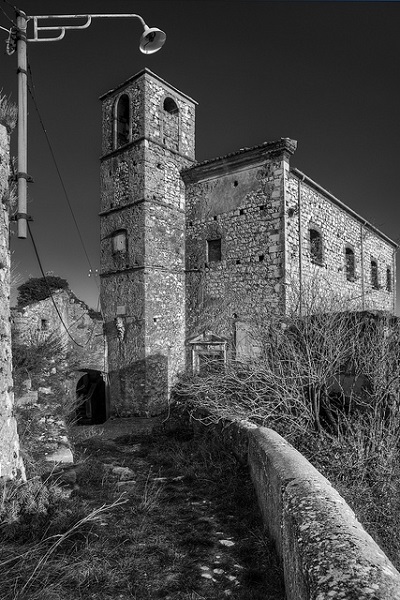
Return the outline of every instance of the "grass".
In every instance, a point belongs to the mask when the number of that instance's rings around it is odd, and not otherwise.
[[[297,440],[296,446],[324,476],[326,476],[354,511],[359,520],[389,558],[395,567],[400,571],[400,540],[397,533],[400,527],[400,457],[398,444],[394,443],[386,431],[386,438],[380,441],[380,448],[371,448],[371,443],[376,444],[378,437],[364,420],[359,421],[355,420],[352,425],[352,431],[348,431],[345,436],[309,435]]]
[[[83,435],[77,444],[78,464],[75,468],[74,490],[70,498],[49,505],[44,527],[35,529],[38,534],[33,540],[10,535],[0,550],[0,573],[3,600],[104,600],[151,599],[180,600],[233,598],[237,600],[278,600],[284,597],[280,571],[270,544],[265,536],[248,473],[219,443],[211,433],[203,437],[167,435],[147,436],[124,436],[114,441]],[[54,476],[46,481],[49,486],[54,485]],[[21,520],[28,519],[28,515],[20,515]],[[75,428],[80,434],[84,428]]]

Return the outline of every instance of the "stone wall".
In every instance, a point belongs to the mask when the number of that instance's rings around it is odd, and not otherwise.
[[[395,312],[395,244],[351,210],[299,172],[291,170],[286,183],[286,271],[288,286],[288,306],[292,308],[297,305],[299,294],[303,295],[303,311],[307,313],[318,295],[336,305],[338,310],[380,310]],[[311,260],[309,231],[310,227],[315,228],[322,234],[322,260],[319,265]],[[346,246],[354,252],[355,266],[354,278],[346,278]],[[374,289],[371,280],[371,259],[376,260],[378,268],[378,289]],[[386,269],[390,269],[391,279],[391,290],[386,288]]]
[[[28,345],[37,344],[51,337],[59,339],[66,353],[73,351],[73,359],[78,368],[83,368],[105,372],[105,354],[103,328],[102,319],[90,317],[88,306],[78,299],[68,290],[58,290],[53,293],[53,299],[47,298],[19,309],[12,309],[12,316],[13,336],[15,344]],[[54,307],[53,300],[58,310]],[[60,313],[63,323],[60,318]]]
[[[242,320],[254,322],[282,308],[283,292],[282,286],[284,241],[283,216],[283,194],[285,174],[289,167],[288,158],[296,146],[289,139],[262,145],[255,149],[200,164],[183,173],[186,185],[186,337],[194,336],[204,329],[209,329],[233,342],[234,324]],[[208,240],[221,239],[221,259],[213,261],[207,255]]]
[[[103,97],[103,153],[101,168],[101,300],[106,322],[109,356],[111,402],[113,411],[122,416],[156,414],[168,408],[169,390],[176,374],[184,365],[185,312],[184,307],[184,232],[185,200],[183,183],[180,177],[180,170],[192,164],[194,156],[194,101],[146,69]],[[115,111],[121,96],[129,97],[130,115],[129,130],[126,141],[120,148],[115,142]],[[113,247],[116,232],[125,231],[126,241],[118,251]]]
[[[4,126],[0,124],[0,196],[1,200],[0,209],[0,477],[13,478],[25,475],[19,452],[19,442],[16,423],[13,413],[14,400],[12,374],[11,337],[10,310],[10,262],[9,239],[9,217],[7,201],[10,158],[9,153],[9,134]]]
[[[275,431],[269,428],[259,427],[248,421],[237,423],[223,421],[206,427],[200,422],[204,414],[191,422],[199,438],[203,432],[213,430],[241,463],[248,465],[258,501],[261,514],[268,536],[274,543],[277,554],[283,567],[286,600],[323,600],[327,599],[382,600],[400,600],[400,574],[374,540],[365,530],[345,501],[326,478],[300,453]],[[170,429],[180,426],[171,422]],[[163,427],[168,427],[168,420]]]

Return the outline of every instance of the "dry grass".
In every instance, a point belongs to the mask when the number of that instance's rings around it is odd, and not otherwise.
[[[134,598],[138,600],[162,598],[173,600],[205,599],[212,600],[228,597],[238,600],[283,599],[280,571],[269,543],[265,538],[248,473],[211,437],[204,439],[160,435],[156,437],[125,436],[114,442],[90,436],[77,444],[81,462],[76,469],[76,486],[70,499],[58,513],[59,521],[71,511],[76,515],[82,508],[87,516],[76,520],[62,533],[44,536],[40,541],[18,544],[10,539],[0,551],[0,575],[4,600],[77,600],[125,600]],[[221,540],[233,541],[232,545],[223,546]],[[126,470],[114,469],[115,465]]]
[[[18,110],[16,105],[7,98],[2,92],[0,89],[0,124],[4,125],[10,133],[15,127],[17,122],[18,114]]]
[[[301,452],[330,480],[351,506],[359,519],[396,566],[400,570],[400,544],[397,533],[400,521],[400,322],[389,315],[366,313],[336,313],[322,312],[310,317],[288,316],[285,321],[270,315],[255,333],[261,351],[259,357],[243,364],[231,362],[224,371],[217,373],[210,371],[194,376],[183,375],[176,388],[178,400],[189,410],[199,411],[202,419],[210,422],[248,420],[274,428]]]

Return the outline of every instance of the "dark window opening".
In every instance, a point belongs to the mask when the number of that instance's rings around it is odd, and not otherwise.
[[[236,262],[237,265],[241,264],[241,263],[240,259],[237,259]]]
[[[118,148],[126,144],[130,141],[130,106],[129,97],[125,94],[119,98],[116,109],[116,147]]]
[[[376,260],[371,260],[371,284],[373,289],[379,289],[378,276],[378,266]]]
[[[309,232],[310,248],[311,261],[318,264],[322,264],[323,258],[323,252],[322,235],[318,230],[310,228]]]
[[[238,182],[236,179],[234,182],[234,186],[237,187],[238,186]]]
[[[170,114],[177,114],[179,110],[177,104],[172,98],[168,97],[166,98],[165,98],[163,106],[164,110]]]
[[[239,214],[242,215],[245,213],[244,209],[240,209]]]
[[[221,239],[219,238],[220,239],[207,240],[207,256],[208,262],[217,262],[221,261]]]
[[[217,216],[216,215],[212,218],[216,221],[217,220]]]
[[[353,249],[349,247],[345,247],[345,261],[346,279],[349,281],[354,281],[355,279],[355,257]]]
[[[260,262],[264,261],[264,255],[259,255],[259,262]]]
[[[40,326],[41,331],[47,331],[49,326],[48,320],[46,319],[41,319],[41,328]]]
[[[386,273],[386,290],[389,292],[393,291],[392,290],[392,280],[391,269],[389,268],[387,268]]]

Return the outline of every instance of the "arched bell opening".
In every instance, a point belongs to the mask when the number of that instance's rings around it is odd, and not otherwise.
[[[107,419],[107,409],[106,386],[102,372],[96,370],[87,369],[82,370],[83,374],[78,381],[76,385],[76,392],[75,421],[77,425],[87,425],[104,423]]]

